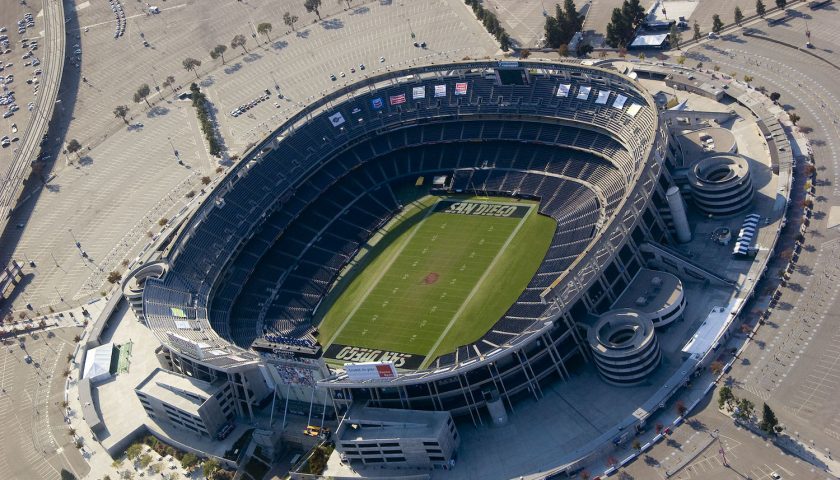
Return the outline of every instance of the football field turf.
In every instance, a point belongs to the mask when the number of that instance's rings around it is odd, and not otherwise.
[[[363,251],[356,263],[322,305],[321,338],[327,348],[325,357],[341,361],[382,360],[374,352],[393,352],[399,356],[413,359],[403,364],[403,368],[418,368],[440,355],[476,340],[490,328],[516,299],[542,260],[554,230],[554,221],[537,213],[537,204],[509,199],[488,199],[482,200],[446,199],[430,196],[413,203],[371,240],[368,251]],[[372,356],[352,359],[336,353],[349,347],[368,349]]]

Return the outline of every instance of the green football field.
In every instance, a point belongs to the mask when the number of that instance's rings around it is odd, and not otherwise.
[[[403,368],[416,368],[424,366],[440,355],[476,340],[488,331],[518,297],[539,265],[550,243],[555,226],[555,221],[537,213],[537,204],[513,199],[491,199],[445,198],[427,196],[411,203],[364,247],[320,307],[320,338],[326,349],[325,357],[343,361],[382,360],[378,356],[350,359],[335,352],[357,346],[369,352],[395,352],[414,359]]]

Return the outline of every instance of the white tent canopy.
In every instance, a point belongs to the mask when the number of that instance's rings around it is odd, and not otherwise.
[[[663,43],[667,40],[668,34],[664,34],[641,35],[637,36],[631,44],[631,47],[641,48],[650,47],[661,47]]]
[[[83,374],[83,378],[88,378],[92,383],[110,378],[110,367],[113,351],[113,343],[108,343],[92,349],[89,349],[86,353]]]

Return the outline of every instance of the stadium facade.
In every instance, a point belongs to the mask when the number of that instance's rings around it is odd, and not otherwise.
[[[471,61],[448,64],[420,66],[375,75],[337,90],[310,104],[257,146],[216,184],[191,216],[178,227],[153,268],[141,265],[128,279],[124,291],[132,306],[162,342],[159,357],[175,371],[208,381],[226,379],[232,382],[239,414],[246,416],[274,390],[285,396],[322,401],[344,411],[354,402],[374,407],[449,411],[482,424],[483,408],[490,401],[514,409],[519,397],[541,397],[544,384],[568,377],[576,366],[593,358],[580,319],[606,313],[646,263],[641,246],[646,243],[672,243],[673,228],[664,193],[673,185],[665,168],[668,136],[654,100],[637,81],[614,71],[572,63]],[[554,218],[558,225],[544,261],[515,304],[479,340],[435,359],[415,359],[410,354],[344,346],[323,349],[312,318],[336,276],[369,237],[402,207],[391,189],[395,181],[420,176],[446,178],[439,188],[451,192],[473,192],[540,200],[540,213]],[[354,381],[344,371],[328,368],[323,357],[346,361],[391,361],[402,369],[397,376]]]

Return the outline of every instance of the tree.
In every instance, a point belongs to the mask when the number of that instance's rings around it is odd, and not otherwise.
[[[122,275],[117,271],[111,271],[108,275],[107,279],[109,283],[114,284],[118,283],[122,279]]]
[[[675,403],[675,408],[677,412],[680,416],[684,416],[687,411],[687,408],[682,400],[677,400],[676,405]]]
[[[162,84],[163,87],[165,88],[169,87],[174,89],[175,78],[171,75],[166,77]],[[174,94],[174,90],[173,89],[173,92]]]
[[[143,450],[143,446],[139,443],[135,443],[131,445],[126,449],[126,456],[128,459],[133,461],[135,459],[141,454]]]
[[[294,24],[300,19],[295,15],[293,15],[288,11],[283,14],[283,18],[284,24],[288,26],[294,31],[295,31],[295,29]]]
[[[202,184],[207,185],[211,182],[211,177],[207,176],[203,176],[201,179]]]
[[[150,93],[150,89],[149,85],[145,83],[139,86],[133,97],[135,103],[139,103],[142,99],[149,107],[150,105],[148,101],[147,98]]]
[[[676,24],[672,25],[669,33],[670,41],[671,48],[678,48],[680,43],[682,43],[682,38],[681,33],[679,29]]]
[[[789,113],[789,118],[792,124],[794,125],[798,124],[797,123],[801,118],[798,114],[794,113]]]
[[[115,108],[113,112],[116,118],[122,118],[125,123],[128,124],[127,115],[129,111],[129,107],[125,105],[120,105],[116,107]]]
[[[716,360],[717,361],[713,361],[710,365],[710,371],[715,375],[721,375],[719,374],[723,371],[724,365],[722,361]]]
[[[680,65],[684,65],[686,61],[686,57],[683,55],[681,55],[681,56],[677,58],[677,63]]]
[[[743,78],[743,79],[745,83],[749,83],[753,81],[753,77],[745,74]]]
[[[587,56],[593,52],[594,48],[591,44],[587,43],[584,44],[579,46],[578,49],[578,55],[582,57],[586,57]]]
[[[213,476],[221,467],[220,463],[216,459],[212,459],[212,458],[205,461],[202,466],[202,471],[205,477],[212,478]]]
[[[139,462],[142,468],[146,468],[151,464],[153,459],[152,459],[151,455],[143,453],[139,458]]]
[[[773,436],[777,434],[776,428],[779,422],[771,408],[765,403],[763,405],[762,421],[759,424],[759,428],[767,434]]]
[[[82,147],[80,143],[75,139],[71,139],[68,143],[66,148],[67,152],[71,154],[75,153],[77,154],[77,158],[79,157],[78,153],[81,149]]]
[[[210,51],[210,55],[212,59],[221,58],[224,65],[225,63],[224,54],[228,47],[222,44],[219,44]]]
[[[192,71],[196,76],[198,78],[197,68],[201,65],[201,61],[190,57],[188,57],[183,60],[182,65],[184,69],[188,71]]]
[[[245,47],[247,40],[245,36],[241,34],[237,34],[232,39],[230,44],[231,48],[236,48],[241,47],[245,53],[248,53],[247,48]]]
[[[701,38],[701,33],[699,23],[695,20],[693,27],[693,39],[698,42]]]
[[[756,0],[756,11],[759,16],[764,17],[765,13],[766,13],[766,9],[765,5],[762,0]]]
[[[182,466],[185,470],[189,470],[195,466],[196,466],[198,462],[198,458],[194,454],[190,453],[186,453],[180,460]]]
[[[780,9],[784,9],[786,6],[786,0],[775,0],[776,6]]]
[[[738,410],[737,414],[738,418],[744,420],[748,420],[752,415],[754,411],[754,404],[750,400],[743,398],[738,400],[737,406]]]
[[[558,4],[556,6],[555,16],[546,16],[545,30],[546,38],[546,45],[552,48],[557,48],[561,45],[569,43],[573,37],[582,27],[582,20],[577,10],[573,0],[565,0],[563,7]]]
[[[740,8],[741,7],[736,6],[734,12],[734,22],[738,25],[740,26],[744,18],[744,16]]]
[[[320,17],[319,9],[321,5],[321,0],[304,0],[304,6],[307,12],[312,12],[316,13],[319,21],[321,20],[321,15]]]
[[[713,24],[712,28],[713,32],[717,34],[718,33],[723,29],[724,25],[718,14],[714,14],[713,17]]]
[[[641,444],[638,438],[634,438],[632,443],[631,446],[633,449],[638,451],[641,450]]]
[[[772,92],[769,97],[774,103],[777,103],[780,98],[780,94],[777,92]]]
[[[273,28],[271,23],[266,22],[262,22],[257,25],[257,31],[258,33],[266,36],[268,42],[270,42],[271,41],[269,36],[269,32],[270,34]]]
[[[736,399],[735,398],[730,387],[726,386],[722,386],[719,390],[718,400],[719,408],[723,408],[724,404],[729,404]]]
[[[621,8],[614,8],[612,13],[611,20],[607,27],[606,43],[610,46],[614,48],[624,47],[628,43],[630,35],[632,35],[632,25],[623,17]]]

